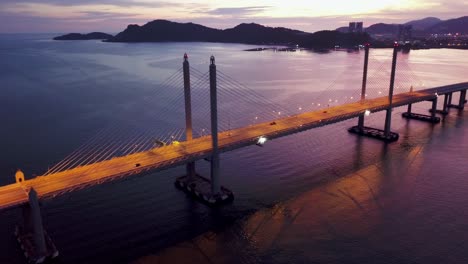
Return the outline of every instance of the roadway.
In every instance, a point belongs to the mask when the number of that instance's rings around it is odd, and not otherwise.
[[[39,176],[21,183],[16,183],[0,187],[0,210],[16,207],[26,203],[28,199],[27,191],[32,187],[37,191],[39,198],[43,199],[52,197],[101,183],[151,171],[157,171],[173,167],[204,158],[209,157],[212,150],[211,136],[205,136],[195,139],[142,152],[115,158],[97,163],[79,167],[45,176]],[[264,136],[270,139],[281,137],[357,117],[367,110],[374,112],[385,110],[389,107],[388,97],[381,97],[332,107],[325,109],[309,112],[274,120],[275,124],[271,125],[272,121],[231,130],[219,133],[219,152],[225,152],[255,144],[260,136]],[[393,97],[393,107],[403,106],[408,104],[435,99],[437,94],[441,95],[468,89],[468,83],[457,84],[398,94]]]

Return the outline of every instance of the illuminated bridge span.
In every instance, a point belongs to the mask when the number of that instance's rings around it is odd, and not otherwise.
[[[44,257],[53,255],[56,251],[50,239],[43,231],[39,208],[38,199],[49,198],[89,186],[150,171],[153,172],[181,165],[187,165],[187,175],[177,179],[177,185],[186,191],[190,192],[207,203],[216,204],[232,199],[232,193],[219,184],[219,154],[225,152],[256,144],[263,144],[265,140],[269,140],[354,118],[359,117],[359,122],[357,126],[350,128],[350,132],[379,139],[389,142],[398,140],[398,134],[391,132],[391,108],[408,105],[408,111],[402,116],[436,123],[441,120],[435,113],[445,114],[449,107],[464,108],[468,82],[432,88],[393,94],[397,48],[394,49],[389,95],[370,99],[365,99],[369,48],[366,46],[366,52],[363,83],[361,94],[361,100],[313,111],[301,113],[224,131],[218,133],[217,100],[217,82],[215,61],[212,56],[210,67],[210,104],[211,134],[193,138],[192,133],[192,117],[190,97],[190,82],[187,56],[184,61],[185,111],[186,121],[186,140],[156,147],[122,156],[115,157],[97,162],[25,180],[21,172],[16,173],[17,183],[0,187],[0,209],[7,209],[22,206],[28,223],[21,228],[22,232],[19,237],[25,244],[30,243],[35,245],[29,254],[34,261],[42,261]],[[364,118],[370,112],[387,111],[384,130],[364,126]],[[206,159],[211,163],[211,179],[200,177],[195,171],[195,160]],[[432,101],[431,115],[416,114],[411,112],[411,105],[423,101]],[[437,110],[437,101],[440,96],[444,96],[443,110]],[[452,95],[460,91],[459,104],[452,104]],[[28,238],[34,242],[25,242]]]
[[[119,157],[57,173],[39,177],[16,184],[0,187],[0,209],[18,206],[28,202],[28,196],[26,189],[33,188],[37,191],[39,198],[49,197],[118,178],[137,174],[147,171],[155,171],[177,166],[205,158],[209,158],[213,154],[212,139],[209,135],[190,140],[122,157]],[[317,127],[323,126],[360,116],[367,111],[376,112],[385,110],[390,106],[387,96],[329,108],[322,110],[300,114],[294,116],[278,119],[272,122],[268,122],[218,133],[218,152],[224,152],[259,143],[258,139],[263,136],[268,139],[278,138]],[[397,107],[428,100],[437,100],[436,91],[439,95],[448,94],[458,91],[465,91],[468,87],[468,83],[462,83],[413,92],[398,94],[393,97],[393,106]]]

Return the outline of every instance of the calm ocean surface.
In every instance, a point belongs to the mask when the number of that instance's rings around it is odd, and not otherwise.
[[[393,113],[392,130],[400,134],[399,141],[389,145],[348,134],[347,129],[358,121],[352,120],[270,141],[263,147],[254,146],[222,154],[221,159],[222,184],[235,192],[234,204],[217,209],[211,209],[188,198],[174,187],[174,179],[185,171],[181,167],[106,184],[67,194],[42,203],[44,224],[62,255],[56,263],[468,263],[468,112],[452,110],[442,123],[435,126],[414,120],[409,122],[400,117],[405,108],[396,108]],[[237,44],[193,43],[128,44],[93,41],[51,41],[52,35],[0,35],[0,185],[13,183],[15,170],[20,167],[28,177],[42,174],[110,124],[137,125],[143,129],[150,123],[158,128],[183,127],[183,109],[176,109],[172,114],[164,110],[172,90],[158,86],[182,66],[182,56],[187,51],[192,67],[202,73],[208,72],[209,57],[215,54],[218,70],[242,83],[274,104],[293,113],[351,101],[359,97],[361,84],[363,52],[334,51],[329,53],[295,52],[245,52],[250,46]],[[421,50],[399,55],[396,92],[468,81],[468,52],[459,50]],[[254,115],[266,118],[259,104],[245,102],[242,98],[220,97],[221,125],[227,128],[249,123]],[[13,235],[14,225],[21,219],[19,210],[0,211],[0,263],[25,263]],[[371,50],[368,96],[375,97],[387,94],[392,50]],[[201,112],[195,119],[195,134],[202,134],[209,122]],[[375,113],[367,118],[367,126],[383,127],[384,113]],[[208,109],[206,97],[194,95],[193,109]],[[199,160],[196,167],[200,174],[209,176],[208,162]],[[426,113],[431,103],[425,102],[413,106],[415,112]],[[225,86],[235,94],[235,87]]]

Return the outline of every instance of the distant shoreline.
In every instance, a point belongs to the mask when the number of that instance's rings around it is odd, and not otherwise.
[[[333,51],[358,52],[363,49],[358,48],[315,48],[293,47],[285,47],[281,48],[273,47],[257,47],[259,48],[246,49],[242,51],[251,52],[260,52],[264,51],[281,52],[293,52],[308,51],[321,53]],[[468,50],[468,46],[454,46],[456,47],[450,46],[442,47],[432,47],[416,48],[416,47],[405,50],[406,49],[401,49],[402,51],[419,50],[443,49],[449,49]],[[392,49],[392,46],[384,47],[372,47],[371,45],[371,49]]]
[[[370,33],[360,32],[343,32],[336,30],[325,30],[312,33],[281,27],[269,27],[254,23],[243,23],[229,29],[218,29],[192,23],[180,23],[160,19],[149,22],[142,26],[136,25],[130,25],[116,36],[100,32],[93,32],[88,34],[72,33],[56,37],[53,40],[83,40],[100,39],[106,42],[128,43],[195,42],[224,43],[256,45],[261,47],[245,50],[249,51],[262,51],[270,49],[281,52],[285,51],[296,52],[299,47],[304,50],[325,51],[337,48],[347,50],[357,50],[367,43],[371,44],[372,48],[393,48],[395,42],[390,39],[379,40],[371,37]],[[402,50],[437,49],[459,49],[464,50],[468,49],[468,43],[461,40],[457,42],[446,41],[442,39],[437,41],[424,39],[405,41],[400,35],[399,42]],[[273,46],[284,46],[279,48]]]

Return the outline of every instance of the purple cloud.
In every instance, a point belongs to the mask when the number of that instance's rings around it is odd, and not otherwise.
[[[271,8],[270,6],[252,6],[248,7],[244,7],[226,8],[220,8],[209,10],[205,12],[204,13],[212,15],[219,15],[224,16],[222,15],[235,16],[245,16],[255,14],[260,12],[265,11]]]

